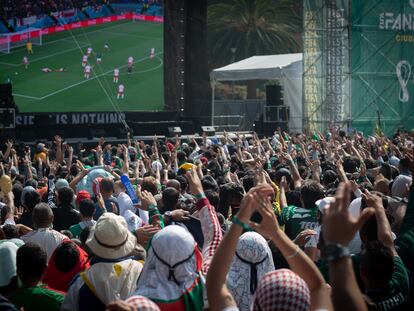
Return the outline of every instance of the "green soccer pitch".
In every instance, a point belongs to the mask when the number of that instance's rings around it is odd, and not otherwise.
[[[94,111],[162,111],[164,99],[163,74],[163,23],[136,21],[121,21],[99,25],[43,36],[43,46],[33,46],[34,54],[29,55],[29,66],[27,70],[23,64],[23,57],[27,54],[25,46],[12,50],[10,54],[0,54],[0,83],[11,77],[13,88],[13,95],[20,112],[71,112]],[[93,49],[93,53],[87,60],[92,67],[91,77],[87,80],[83,76],[82,57],[90,45]],[[117,100],[118,83],[124,84],[125,88],[125,98]],[[130,55],[134,58],[134,67],[131,74],[127,74],[127,60]],[[116,67],[120,70],[119,83],[113,82],[113,71]],[[53,70],[64,68],[64,72],[43,72],[42,68],[49,68]],[[102,62],[99,66],[96,62],[96,53],[102,53]],[[155,47],[155,57],[150,59],[150,49]],[[105,53],[104,48],[106,42],[111,49]]]

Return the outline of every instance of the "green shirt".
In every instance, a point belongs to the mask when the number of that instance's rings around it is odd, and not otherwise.
[[[289,206],[282,209],[281,215],[279,217],[279,222],[281,225],[285,225],[285,231],[289,238],[295,239],[297,235],[301,232],[306,229],[315,229],[319,225],[317,219],[317,215],[318,209],[316,206],[312,209],[308,209],[300,207],[293,206]]]
[[[403,222],[401,226],[400,233],[395,241],[395,245],[397,253],[401,258],[405,266],[410,272],[413,276],[414,274],[414,219],[414,185],[412,185],[410,189],[409,198],[405,216]]]
[[[46,285],[42,284],[32,287],[23,287],[13,294],[10,300],[19,308],[23,307],[25,311],[36,311],[40,310],[45,311],[59,311],[65,297],[63,293],[61,292],[49,289]]]
[[[377,307],[378,310],[410,310],[409,303],[409,277],[406,269],[400,257],[396,256],[394,259],[394,271],[391,278],[388,289],[380,290],[367,290],[365,293]]]
[[[74,225],[73,225],[69,227],[69,230],[72,234],[74,239],[75,238],[79,238],[80,234],[82,231],[82,229],[79,223]]]

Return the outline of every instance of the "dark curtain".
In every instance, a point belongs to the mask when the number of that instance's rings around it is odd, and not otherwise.
[[[196,126],[209,124],[211,115],[211,93],[209,79],[209,75],[207,53],[207,0],[171,0],[165,1],[164,18],[164,41],[165,59],[164,70],[165,92],[165,109],[170,111],[183,109],[183,117],[190,119],[194,122]]]

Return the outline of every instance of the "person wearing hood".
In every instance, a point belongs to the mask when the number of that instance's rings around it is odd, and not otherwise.
[[[222,234],[217,216],[213,207],[205,196],[201,182],[195,171],[191,170],[186,173],[190,186],[191,192],[198,201],[196,205],[200,219],[204,240],[203,249],[200,251],[192,235],[185,229],[176,225],[171,225],[158,232],[152,239],[143,271],[134,294],[149,298],[157,304],[161,310],[166,311],[172,310],[177,311],[202,311],[207,305],[204,278],[208,271],[213,256],[222,238]],[[150,209],[150,222],[153,216],[158,216],[155,198],[147,200],[147,191],[142,198],[142,204]]]
[[[84,272],[80,273],[71,284],[61,308],[62,311],[68,310],[72,311],[77,310],[105,310],[106,304],[116,300],[125,300],[135,291],[138,279],[142,270],[142,264],[131,255],[138,245],[135,237],[128,229],[126,222],[123,217],[110,213],[105,213],[100,217],[95,226],[91,228],[86,244],[93,255],[90,268]]]

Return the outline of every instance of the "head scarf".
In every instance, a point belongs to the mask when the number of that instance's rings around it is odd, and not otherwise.
[[[1,260],[0,269],[0,287],[7,286],[10,282],[12,278],[16,275],[16,257],[18,246],[11,242],[7,241],[0,244],[0,256]]]
[[[132,307],[132,310],[147,311],[160,311],[160,309],[154,302],[147,298],[142,296],[133,296],[124,301],[127,303]]]
[[[55,260],[57,259],[55,257],[56,249],[53,253],[49,261],[48,266],[43,276],[43,282],[52,288],[60,291],[67,292],[71,281],[78,273],[88,269],[90,265],[88,256],[86,252],[81,248],[74,243],[76,248],[78,249],[79,253],[79,258],[77,263],[73,269],[67,272],[60,271],[56,266]],[[61,243],[73,243],[69,240],[66,240]]]
[[[201,254],[192,235],[182,227],[175,225],[170,225],[160,231],[153,237],[146,261],[135,294],[145,296],[158,303],[167,303],[183,298],[186,310],[202,310],[203,306],[203,281],[200,275],[202,260]]]
[[[305,281],[289,269],[281,269],[267,273],[261,280],[256,291],[253,303],[253,311],[268,311],[272,310],[283,311],[289,311],[293,310],[298,311],[306,311],[310,310],[310,291]]]
[[[260,234],[253,232],[245,232],[239,239],[235,256],[228,274],[227,281],[227,285],[241,311],[250,310],[251,303],[259,281],[266,273],[275,270],[271,251],[265,239]]]
[[[399,175],[394,181],[392,186],[391,191],[393,197],[398,197],[402,198],[407,197],[408,194],[407,189],[407,185],[409,185],[412,181],[412,177],[404,175]]]

